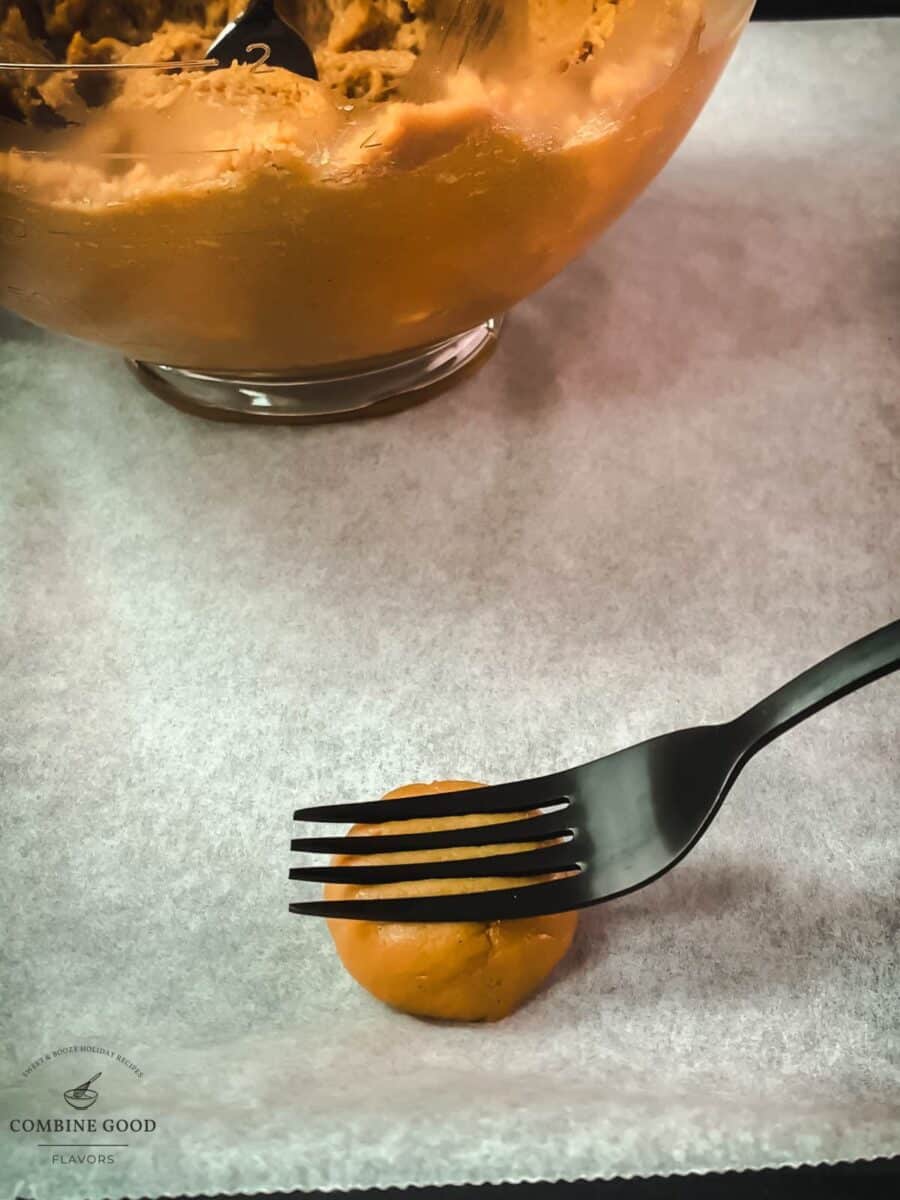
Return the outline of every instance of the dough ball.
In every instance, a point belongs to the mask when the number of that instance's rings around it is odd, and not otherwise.
[[[403,924],[330,919],[328,924],[339,955],[347,971],[375,997],[394,1007],[417,1016],[463,1021],[490,1021],[504,1018],[520,1006],[545,980],[570,947],[577,924],[576,912],[540,917],[488,922]],[[464,893],[536,882],[536,878],[508,879],[457,879],[368,886],[328,885],[325,890],[326,899],[382,898]],[[423,832],[497,824],[521,818],[525,813],[459,817],[354,826],[353,834],[378,836],[402,832]],[[532,849],[535,843],[519,843],[499,849],[495,846],[359,857],[345,855],[334,858],[334,865],[417,862],[480,857],[499,852]],[[407,786],[388,794],[385,799],[477,788],[483,784],[451,781]]]

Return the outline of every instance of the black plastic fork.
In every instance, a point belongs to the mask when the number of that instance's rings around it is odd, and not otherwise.
[[[747,761],[772,740],[836,700],[900,668],[900,621],[893,621],[814,666],[732,722],[673,732],[573,769],[535,779],[475,790],[368,803],[298,809],[295,820],[371,824],[428,818],[539,812],[500,824],[427,833],[294,839],[293,852],[361,856],[467,847],[498,847],[490,857],[432,862],[293,868],[289,875],[293,880],[366,885],[417,880],[564,875],[553,880],[465,894],[410,898],[296,902],[289,907],[296,914],[396,922],[486,921],[543,915],[591,906],[645,887],[670,870],[698,843]],[[543,843],[535,850],[502,853],[503,846],[526,841]]]

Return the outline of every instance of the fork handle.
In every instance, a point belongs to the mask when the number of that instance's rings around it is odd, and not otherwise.
[[[896,620],[846,647],[806,671],[749,710],[733,724],[746,740],[746,753],[748,757],[791,728],[846,695],[900,668],[900,620]]]

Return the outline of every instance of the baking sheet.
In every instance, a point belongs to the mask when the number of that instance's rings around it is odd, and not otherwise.
[[[643,1175],[872,1157],[900,1150],[897,916],[900,680],[886,679],[800,727],[751,763],[701,847],[655,887],[585,915],[574,951],[542,996],[500,1026],[446,1027],[383,1010],[340,970],[323,925],[289,916],[288,845],[296,803],[371,798],[404,781],[460,776],[496,781],[565,766],[681,725],[730,717],[823,655],[896,616],[900,607],[900,362],[898,358],[898,22],[753,27],[698,129],[654,188],[591,253],[515,314],[495,359],[457,391],[390,421],[307,431],[209,427],[159,405],[112,357],[3,318],[0,371],[2,869],[0,1191],[36,1200]],[[10,1123],[68,1118],[98,1122],[78,1151],[79,1133],[15,1132]],[[88,1112],[69,1109],[62,1095],[102,1069]]]

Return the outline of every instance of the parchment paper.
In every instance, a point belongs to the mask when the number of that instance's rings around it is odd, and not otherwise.
[[[673,166],[603,242],[513,317],[498,355],[461,389],[390,421],[305,431],[214,427],[179,415],[143,392],[114,358],[5,319],[0,357],[4,661],[2,677],[2,1069],[0,1191],[36,1200],[589,1177],[753,1167],[885,1155],[899,1149],[897,901],[900,679],[887,679],[808,722],[753,761],[697,852],[657,886],[585,916],[575,950],[543,995],[501,1026],[451,1028],[382,1009],[341,971],[323,925],[288,915],[291,813],[297,802],[374,798],[391,785],[456,775],[497,782],[575,763],[677,726],[730,717],[826,653],[896,616],[900,607],[900,363],[898,359],[898,22],[753,27],[713,103]],[[14,1133],[9,1122],[39,1117],[153,1120],[157,1128],[116,1137],[115,1163],[53,1164],[53,1137]],[[103,1069],[90,1114],[68,1109],[61,1094]],[[62,1054],[28,1071],[41,1056],[83,1044],[111,1054]]]

